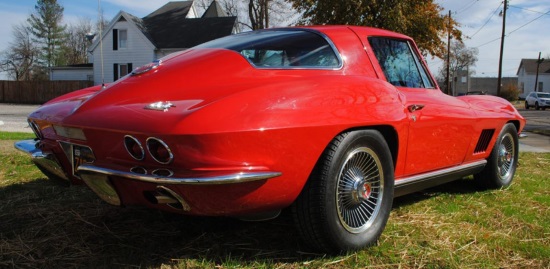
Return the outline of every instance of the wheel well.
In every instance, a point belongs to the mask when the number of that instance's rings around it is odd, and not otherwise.
[[[516,127],[516,130],[519,130],[520,126],[520,125],[519,121],[515,120],[510,121],[507,123],[511,123],[515,125],[514,126]]]
[[[369,126],[362,128],[356,128],[345,131],[341,133],[356,131],[361,130],[376,130],[380,132],[386,141],[387,144],[390,150],[391,155],[393,162],[394,168],[397,160],[399,144],[398,141],[398,135],[395,129],[391,126],[381,125],[377,125],[379,126]]]

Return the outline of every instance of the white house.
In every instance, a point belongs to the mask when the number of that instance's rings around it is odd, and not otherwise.
[[[537,59],[522,59],[519,66],[517,73],[518,79],[518,88],[520,91],[520,96],[524,97],[531,92],[535,90],[535,84],[537,72],[538,67],[538,78],[536,91],[550,92],[550,61],[547,60],[543,61],[539,64],[537,63]]]
[[[110,83],[126,75],[135,68],[149,63],[173,52],[180,51],[217,38],[232,34],[235,28],[236,17],[227,17],[215,0],[201,17],[197,18],[195,9],[192,1],[177,1],[170,2],[143,18],[139,18],[121,10],[103,31],[101,37],[95,39],[89,50],[92,56],[94,84]]]

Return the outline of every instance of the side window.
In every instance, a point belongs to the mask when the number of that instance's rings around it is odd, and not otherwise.
[[[412,49],[410,44],[405,40],[394,39],[381,37],[370,37],[368,40],[383,71],[389,83],[398,87],[421,88],[434,88],[434,85],[429,76],[426,69],[422,64],[418,56]]]

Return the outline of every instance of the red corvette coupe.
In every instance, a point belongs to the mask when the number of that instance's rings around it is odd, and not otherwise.
[[[103,88],[98,86],[74,92],[50,101],[31,114],[27,120],[38,138],[16,143],[16,147],[30,154],[38,167],[50,178],[59,178],[75,183],[83,182],[108,203],[119,206],[138,205],[184,214],[216,216],[233,216],[245,219],[264,219],[276,217],[283,208],[291,207],[298,229],[307,243],[323,251],[331,252],[358,249],[375,243],[385,227],[394,197],[473,174],[478,182],[487,187],[500,188],[510,186],[518,161],[518,134],[526,122],[509,102],[493,96],[448,96],[441,92],[412,39],[400,34],[373,28],[342,26],[273,29],[242,33],[209,42],[158,60]]]

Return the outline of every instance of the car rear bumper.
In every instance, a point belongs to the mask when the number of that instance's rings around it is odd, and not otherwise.
[[[57,159],[54,154],[48,153],[44,153],[41,149],[37,147],[39,140],[30,139],[26,140],[19,141],[14,144],[15,148],[30,155],[32,160],[35,164],[42,172],[48,176],[52,175],[59,178],[64,180],[69,181],[69,179],[61,167],[60,163]]]
[[[116,189],[113,179],[120,180],[130,180],[155,186],[155,190],[150,192],[146,199],[153,204],[167,204],[184,211],[191,211],[191,207],[177,190],[173,186],[184,185],[196,185],[201,186],[233,184],[258,181],[280,176],[281,172],[243,172],[206,177],[186,178],[162,177],[151,175],[140,174],[99,167],[89,164],[83,164],[77,168],[78,173],[87,185],[102,199],[108,203],[114,205],[122,205],[122,200]]]

